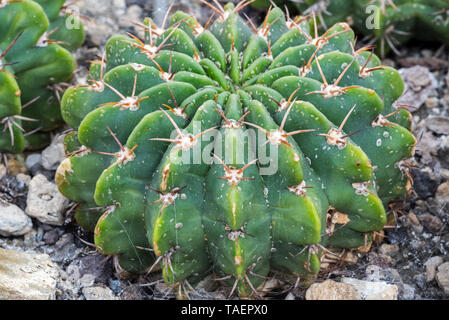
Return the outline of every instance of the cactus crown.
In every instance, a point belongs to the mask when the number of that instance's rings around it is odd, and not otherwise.
[[[76,17],[72,17],[65,13],[64,1],[58,0],[18,1],[6,1],[0,1],[0,152],[21,152],[25,147],[36,148],[42,147],[48,141],[48,134],[42,133],[52,130],[63,122],[59,110],[59,101],[67,81],[71,79],[75,66],[75,62],[68,50],[72,50],[81,45],[84,39],[84,32],[81,25]],[[72,19],[76,28],[68,29],[67,19]],[[24,132],[28,139],[25,141]]]
[[[68,88],[62,99],[63,118],[76,130],[66,136],[67,158],[58,169],[56,179],[62,193],[77,202],[76,217],[78,223],[95,232],[95,244],[102,253],[116,256],[117,267],[131,273],[153,270],[160,263],[166,283],[183,286],[195,282],[213,271],[243,296],[257,294],[257,288],[272,268],[297,275],[318,272],[325,247],[356,248],[370,242],[370,232],[382,229],[386,221],[385,205],[405,195],[409,184],[406,167],[402,161],[412,156],[415,140],[409,131],[410,113],[394,103],[404,90],[402,80],[394,69],[380,65],[379,59],[367,48],[355,49],[353,31],[344,23],[338,23],[321,35],[310,29],[306,18],[285,16],[280,8],[271,8],[259,28],[238,14],[249,2],[221,6],[216,0],[213,4],[204,2],[219,17],[202,27],[193,16],[177,11],[159,27],[149,19],[137,24],[145,31],[143,41],[133,35],[112,37],[107,43],[105,55],[91,66],[89,83]]]

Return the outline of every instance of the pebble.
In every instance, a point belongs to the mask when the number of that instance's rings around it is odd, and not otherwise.
[[[424,263],[424,265],[426,268],[426,281],[429,282],[434,280],[436,275],[436,271],[439,266],[443,263],[443,261],[442,257],[439,256],[435,256],[430,258]]]
[[[41,154],[37,154],[31,154],[27,157],[25,162],[27,169],[31,171],[33,167],[38,166],[36,165],[41,165],[42,161],[42,157]]]
[[[70,201],[62,195],[57,188],[56,184],[49,182],[45,176],[41,174],[38,174],[31,180],[28,193],[26,213],[30,216],[37,218],[40,222],[55,225],[62,225],[64,222],[64,210]]]
[[[58,241],[59,237],[59,233],[55,230],[50,230],[44,234],[43,239],[44,243],[48,245],[52,245],[56,243]]]
[[[352,278],[348,278],[344,277],[341,281],[346,284],[352,285],[355,289],[358,300],[398,300],[398,288],[396,285],[392,285],[382,281],[377,282],[365,281]]]
[[[16,205],[12,204],[7,204],[0,202],[0,235],[5,237],[14,236],[20,236],[25,234],[31,231],[33,225],[30,217],[26,215],[24,211]]]
[[[43,167],[48,170],[56,170],[60,163],[64,160],[65,156],[65,151],[63,142],[64,140],[64,135],[57,135],[53,140],[49,146],[42,151],[42,158],[41,162]]]
[[[26,174],[20,173],[15,177],[22,182],[27,186],[29,186],[29,182],[30,183],[32,178],[30,178],[32,177]]]
[[[86,287],[82,289],[82,292],[86,300],[116,300],[118,299],[114,294],[111,289],[102,287],[95,286],[97,287]]]
[[[0,249],[0,300],[54,300],[56,297],[56,288],[59,272],[57,266],[53,263],[48,255],[44,254],[31,254],[13,250]]]
[[[446,295],[449,295],[449,262],[445,262],[438,267],[438,271],[436,275],[436,279],[439,285],[443,290]]]
[[[418,218],[423,225],[430,231],[434,233],[437,233],[441,230],[442,226],[442,221],[437,217],[428,213],[426,213],[418,216]]]
[[[435,195],[435,199],[439,202],[440,205],[448,205],[449,207],[449,181],[444,183],[443,183],[438,187]]]
[[[0,164],[0,179],[4,177],[5,176],[7,172],[7,168],[4,166],[6,165]]]
[[[328,279],[321,283],[315,283],[311,285],[308,289],[306,293],[306,300],[357,300],[358,298],[355,287],[349,284],[338,282]]]
[[[400,69],[399,72],[403,78],[405,86],[404,94],[398,99],[398,104],[406,104],[413,105],[418,108],[426,101],[432,92],[438,85],[436,78],[430,71],[427,67],[419,66],[412,66],[414,67]]]
[[[398,252],[399,248],[398,245],[392,245],[384,243],[380,246],[379,251],[381,254],[388,255],[392,255]]]
[[[365,280],[372,282],[385,282],[389,284],[396,285],[400,292],[403,288],[403,282],[401,277],[399,273],[396,269],[392,268],[382,268],[376,265],[369,265],[365,270],[366,275]]]
[[[90,287],[94,285],[96,277],[94,276],[96,275],[88,274],[84,274],[80,279],[80,285],[82,288],[86,287]]]
[[[412,286],[408,284],[404,284],[402,294],[402,299],[405,300],[413,300],[415,297],[415,288]]]

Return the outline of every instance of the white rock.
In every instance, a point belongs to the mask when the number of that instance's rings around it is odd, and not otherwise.
[[[38,174],[31,180],[28,193],[26,213],[31,216],[36,218],[43,223],[55,225],[62,225],[64,221],[64,215],[63,217],[64,210],[70,201],[62,195],[55,184],[48,181],[44,175]]]
[[[86,287],[82,289],[83,296],[84,295],[87,301],[88,300],[116,300],[118,299],[114,294],[111,289],[102,287]]]
[[[444,291],[446,295],[449,295],[449,262],[445,262],[438,267],[438,271],[436,275],[436,278],[439,285]]]
[[[64,135],[59,135],[54,138],[52,142],[47,148],[42,151],[42,165],[45,169],[50,170],[56,170],[60,163],[64,160],[65,156],[65,151],[63,142],[64,138]]]
[[[398,296],[398,287],[395,285],[391,285],[385,282],[381,281],[377,282],[365,281],[352,278],[348,278],[344,277],[340,282],[351,285],[355,288],[357,296],[359,300],[397,300]]]
[[[41,154],[32,154],[28,155],[25,162],[27,169],[31,169],[34,165],[39,164],[42,162],[42,158]]]
[[[339,282],[337,282],[328,279],[321,283],[315,283],[311,285],[308,289],[306,293],[306,300],[357,300],[358,296],[357,296],[355,288],[351,285]]]
[[[25,234],[29,232],[32,228],[32,221],[30,217],[26,215],[22,209],[17,206],[13,204],[5,204],[0,201],[0,235],[5,237],[12,236],[20,236]]]
[[[80,286],[83,287],[89,287],[93,286],[94,283],[96,278],[95,275],[89,274],[84,274],[80,279]]]
[[[6,165],[0,164],[0,179],[4,177],[6,174],[7,170],[5,166]]]
[[[54,300],[56,295],[56,286],[59,273],[58,269],[47,254],[30,254],[13,250],[0,249],[0,300]]]
[[[424,264],[424,265],[426,268],[426,281],[429,282],[435,279],[437,269],[443,262],[443,261],[442,257],[438,256],[436,256],[429,258]]]

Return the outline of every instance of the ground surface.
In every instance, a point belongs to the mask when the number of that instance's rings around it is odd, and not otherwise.
[[[331,271],[324,272],[318,276],[318,283],[329,278],[338,281],[343,277],[374,281],[383,281],[398,286],[399,299],[449,299],[449,284],[443,280],[443,270],[438,271],[438,267],[449,260],[449,195],[449,98],[448,49],[421,43],[411,43],[402,49],[401,57],[389,57],[384,63],[401,69],[409,87],[402,103],[411,103],[420,108],[413,112],[414,132],[419,140],[414,160],[416,167],[411,170],[414,180],[414,191],[406,202],[397,207],[390,220],[394,227],[385,231],[385,237],[366,254],[354,252],[345,259],[353,262],[333,267]],[[0,248],[24,251],[32,254],[47,253],[59,270],[55,295],[56,299],[92,299],[96,298],[139,299],[165,299],[175,297],[172,291],[159,281],[160,276],[156,273],[147,277],[123,280],[114,272],[112,259],[101,255],[91,246],[92,236],[83,232],[72,220],[69,203],[62,200],[58,203],[60,211],[60,226],[41,223],[33,217],[29,232],[22,236],[0,236]],[[116,33],[137,32],[128,20],[139,20],[153,13],[152,1],[134,0],[100,0],[92,1],[80,0],[75,3],[85,17],[87,36],[86,44],[75,53],[81,67],[89,65],[86,61],[101,55],[102,47],[109,36]],[[38,192],[29,184],[41,173],[47,178],[49,184],[53,184],[57,159],[62,159],[60,139],[56,136],[53,146],[42,152],[9,157],[7,172],[5,167],[0,167],[0,198],[3,203],[15,205],[25,211],[30,192]],[[271,299],[305,299],[306,288],[301,287],[293,289],[291,283],[282,280],[271,280],[265,286],[265,297]],[[217,282],[207,277],[195,294],[191,293],[191,298],[221,299],[226,297],[228,289],[219,286]],[[183,1],[175,1],[184,9],[191,10],[203,20],[207,20],[209,11],[201,7],[198,1]],[[80,81],[87,77],[85,69],[81,68],[77,76]],[[256,18],[256,11],[248,9],[247,14]]]

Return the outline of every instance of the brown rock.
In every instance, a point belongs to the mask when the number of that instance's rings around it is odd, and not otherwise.
[[[351,285],[330,280],[327,280],[321,283],[316,283],[309,287],[306,293],[306,299],[309,300],[357,300],[357,296],[355,290],[355,288]]]
[[[442,223],[440,219],[437,217],[428,213],[424,213],[426,214],[419,215],[418,219],[419,219],[424,226],[432,232],[435,233],[439,232],[442,227]]]
[[[449,262],[448,262],[441,264],[438,268],[438,273],[437,271],[436,278],[438,283],[440,287],[444,290],[445,294],[449,295]]]

